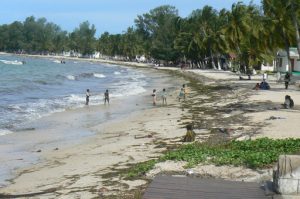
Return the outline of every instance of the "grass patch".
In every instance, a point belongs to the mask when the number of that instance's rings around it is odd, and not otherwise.
[[[162,159],[166,160],[187,161],[188,163],[187,167],[192,167],[200,163],[212,163],[216,165],[225,165],[244,166],[255,169],[267,167],[278,160],[279,155],[284,154],[290,154],[295,153],[300,151],[300,139],[293,139],[275,140],[267,138],[260,138],[262,139],[243,141],[231,141],[223,144],[213,145],[197,143],[194,143],[183,146],[176,150],[167,152]]]
[[[254,169],[261,168],[265,168],[269,167],[278,160],[279,155],[286,154],[294,154],[300,152],[300,139],[289,139],[277,140],[266,138],[261,138],[261,139],[242,141],[230,141],[225,143],[219,144],[200,143],[196,142],[191,144],[184,145],[175,150],[166,152],[162,157],[156,160],[151,160],[137,164],[127,170],[126,175],[127,178],[132,179],[143,175],[154,167],[156,163],[169,160],[178,161],[186,161],[187,163],[186,167],[190,168],[200,163],[209,163],[217,165],[226,165],[243,166]]]
[[[145,175],[147,171],[151,170],[157,162],[159,162],[160,161],[156,160],[153,159],[148,161],[136,164],[132,167],[127,170],[126,177],[128,179],[132,179],[141,176]]]

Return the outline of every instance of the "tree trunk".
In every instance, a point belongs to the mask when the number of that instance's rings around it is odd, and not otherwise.
[[[288,71],[291,75],[292,69],[291,71],[291,66],[290,53],[289,49],[290,47],[289,42],[286,36],[285,41],[285,49],[287,54],[288,64]]]
[[[292,11],[291,15],[292,17],[292,21],[293,21],[296,33],[296,37],[297,47],[298,54],[300,57],[300,38],[299,29],[299,25],[297,19],[297,11],[295,9],[293,1],[291,3]],[[298,60],[300,58],[299,56]]]
[[[222,70],[221,69],[220,57],[219,55],[217,60],[219,61],[217,61],[218,69],[218,70]]]
[[[212,65],[213,69],[217,69],[215,65],[213,56],[212,51],[210,48],[210,53]]]

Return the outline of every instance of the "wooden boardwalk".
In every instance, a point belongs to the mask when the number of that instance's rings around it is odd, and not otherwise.
[[[221,180],[211,179],[206,179],[187,177],[161,176],[156,176],[152,182],[146,190],[143,199],[269,199],[273,196],[265,196],[264,190],[259,187],[261,186],[257,183],[247,182],[237,182]]]

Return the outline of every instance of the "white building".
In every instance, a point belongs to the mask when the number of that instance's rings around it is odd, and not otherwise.
[[[282,50],[279,50],[277,54],[277,58],[276,71],[281,72],[288,72],[289,70],[289,65],[286,51]],[[295,71],[300,72],[300,64],[299,55],[297,49],[298,48],[290,48],[290,52],[291,70],[293,72]]]
[[[96,59],[100,59],[102,57],[100,52],[95,52],[92,56],[92,58]]]
[[[276,64],[276,60],[273,60],[272,63],[269,63],[265,62],[261,64],[261,69],[259,70],[264,71],[274,71],[275,69]]]
[[[139,56],[141,55],[136,55],[135,60],[139,62],[146,62],[146,57],[143,55]]]

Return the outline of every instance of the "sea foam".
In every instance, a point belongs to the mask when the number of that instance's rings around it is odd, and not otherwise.
[[[0,129],[0,136],[1,136],[7,135],[12,133],[14,132],[4,129]]]
[[[98,73],[94,73],[93,76],[97,78],[105,78],[106,76],[102,74]]]
[[[0,60],[2,62],[5,64],[14,65],[22,65],[23,63],[17,60],[12,61],[8,60]]]
[[[70,80],[75,80],[75,76],[71,75],[67,75],[66,78]]]

